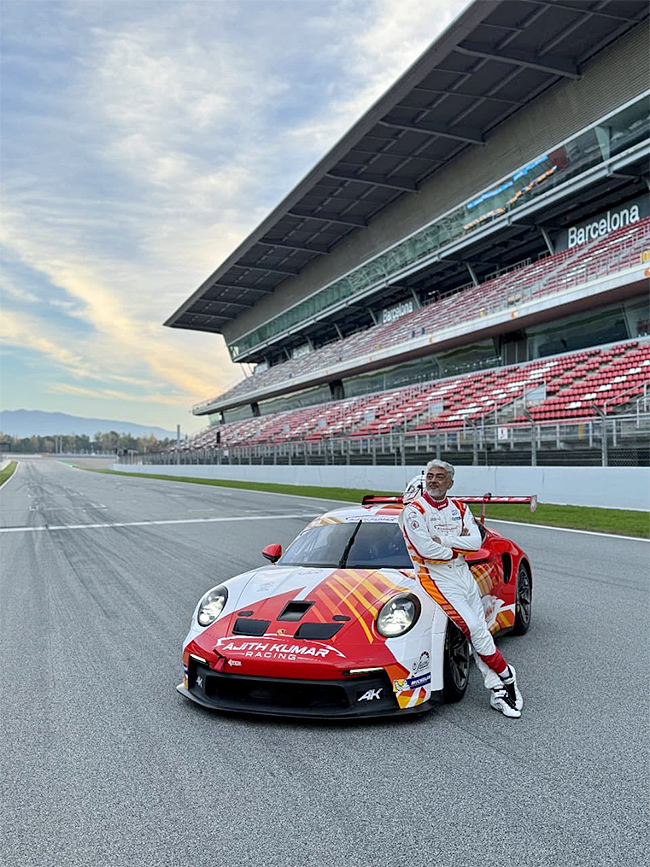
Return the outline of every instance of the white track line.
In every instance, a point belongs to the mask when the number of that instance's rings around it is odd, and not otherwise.
[[[32,532],[110,528],[135,527],[160,525],[181,524],[214,523],[220,522],[292,519],[307,519],[315,517],[313,512],[308,514],[294,514],[263,516],[242,516],[186,519],[170,519],[128,522],[101,523],[93,524],[67,525],[53,525],[29,527],[6,527],[0,528],[0,533],[15,533],[20,532],[25,533]]]
[[[552,526],[529,523],[522,521],[517,521],[499,520],[490,518],[486,518],[486,522],[491,523],[506,524],[514,526],[520,526],[550,530],[561,532],[575,533],[599,536],[614,539],[628,540],[650,542],[650,539],[639,537],[583,530],[571,528],[564,528]]]

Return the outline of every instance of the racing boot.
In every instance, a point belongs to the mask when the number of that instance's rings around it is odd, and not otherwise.
[[[505,716],[511,718],[521,718],[521,711],[517,709],[511,700],[506,686],[502,685],[491,689],[490,694],[490,706],[501,713]]]
[[[516,673],[513,665],[509,665],[510,676],[502,679],[503,684],[508,692],[510,703],[520,712],[523,708],[524,703],[522,695],[517,685],[516,678]]]

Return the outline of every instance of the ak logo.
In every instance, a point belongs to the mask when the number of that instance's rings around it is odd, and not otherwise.
[[[377,689],[369,689],[362,695],[358,699],[358,701],[368,700],[369,701],[376,699],[380,699],[381,697],[382,688]]]

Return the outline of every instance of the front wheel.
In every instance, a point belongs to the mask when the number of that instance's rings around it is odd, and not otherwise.
[[[464,634],[452,621],[448,621],[445,639],[443,663],[443,685],[442,696],[445,703],[452,703],[460,701],[463,697],[467,688],[469,677],[470,653],[470,646]]]
[[[515,619],[513,629],[513,634],[523,635],[528,631],[530,624],[532,613],[532,579],[529,569],[525,563],[521,562],[518,569],[516,590]]]

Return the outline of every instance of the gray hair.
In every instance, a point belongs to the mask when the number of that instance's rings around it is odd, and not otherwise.
[[[425,473],[429,471],[431,468],[436,467],[442,468],[448,475],[451,481],[454,477],[455,469],[453,465],[445,461],[435,459],[428,462],[425,469]]]

